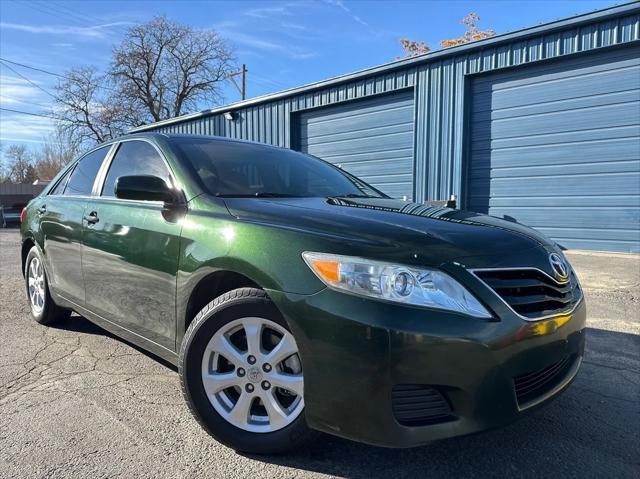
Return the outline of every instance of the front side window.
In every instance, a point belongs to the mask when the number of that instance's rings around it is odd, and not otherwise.
[[[102,196],[109,197],[115,197],[115,184],[117,179],[122,176],[150,175],[161,178],[169,184],[171,183],[169,171],[164,161],[152,145],[143,141],[126,141],[119,146],[115,156],[111,163],[102,191]]]
[[[322,197],[338,196],[365,197],[385,197],[382,193],[355,177],[317,158],[294,151],[248,143],[192,138],[174,138],[172,142],[186,162],[190,165],[204,188],[211,194],[218,196],[273,196]]]
[[[65,196],[87,196],[91,195],[95,179],[102,163],[110,147],[103,147],[89,154],[82,158],[71,174],[64,193]]]

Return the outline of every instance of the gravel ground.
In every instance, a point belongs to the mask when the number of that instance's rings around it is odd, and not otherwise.
[[[16,230],[0,230],[0,478],[63,477],[209,478],[338,477],[572,477],[638,477],[640,461],[640,256],[576,253],[569,254],[585,288],[590,313],[586,356],[581,372],[569,390],[545,408],[504,429],[439,442],[422,448],[395,450],[372,447],[324,435],[305,451],[283,456],[252,457],[238,454],[214,441],[193,421],[181,396],[176,369],[128,345],[76,315],[56,327],[42,327],[30,319],[19,266],[19,236]]]

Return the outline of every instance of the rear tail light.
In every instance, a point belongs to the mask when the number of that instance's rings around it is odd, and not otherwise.
[[[25,207],[23,207],[23,208],[20,215],[20,221],[21,223],[24,222],[26,215],[27,208]]]

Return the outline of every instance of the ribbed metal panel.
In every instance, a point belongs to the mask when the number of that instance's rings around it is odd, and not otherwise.
[[[361,178],[390,196],[413,198],[413,142],[414,96],[412,91],[382,96],[315,109],[300,115],[298,133],[299,141],[296,147],[302,151],[326,160]]]
[[[296,138],[290,138],[295,129],[298,114],[307,110],[413,87],[415,98],[414,168],[416,201],[444,199],[453,194],[463,197],[463,167],[466,154],[464,131],[467,114],[467,85],[475,74],[529,64],[590,51],[616,51],[615,45],[637,43],[640,39],[640,4],[634,3],[544,25],[464,46],[437,52],[420,57],[379,67],[286,92],[278,93],[217,109],[212,113],[188,115],[184,120],[178,119],[141,128],[167,132],[193,132],[259,141],[283,147],[295,146]],[[222,113],[232,108],[240,117],[234,121],[225,120]]]
[[[537,228],[567,248],[598,249],[627,252],[640,252],[640,44],[632,47],[601,52],[547,65],[477,77],[473,84],[471,101],[469,206],[472,210],[514,218],[520,222]]]

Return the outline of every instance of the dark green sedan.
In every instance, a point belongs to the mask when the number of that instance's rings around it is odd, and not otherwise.
[[[583,354],[586,310],[579,281],[557,245],[530,228],[494,217],[393,199],[345,171],[319,159],[286,149],[230,139],[153,133],[127,136],[98,146],[64,169],[22,213],[22,260],[26,292],[34,320],[46,325],[67,317],[72,310],[122,338],[178,366],[184,396],[197,421],[217,440],[239,451],[274,454],[306,443],[317,430],[376,445],[406,447],[504,425],[560,394],[576,376]]]

